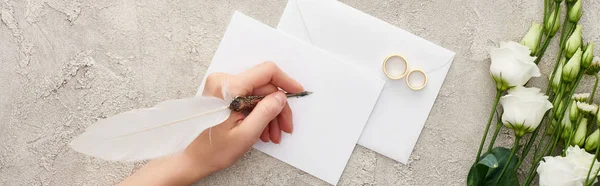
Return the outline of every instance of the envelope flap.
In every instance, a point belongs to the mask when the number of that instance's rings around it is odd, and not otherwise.
[[[298,6],[298,1],[290,0],[286,6],[286,13],[281,16],[280,21],[277,27],[280,28],[287,28],[285,33],[292,35],[297,39],[302,40],[302,41],[310,44],[312,43],[308,34],[308,30],[306,29],[304,20],[300,10]]]
[[[449,59],[456,54],[455,53],[417,36],[342,3],[331,0],[290,0],[289,6],[297,6],[297,14],[301,15],[302,20],[295,23],[304,23],[306,31],[304,41],[308,40],[316,46],[340,56],[344,60],[349,60],[356,61],[365,68],[381,69],[381,63],[371,61],[374,59],[380,59],[383,61],[387,55],[394,54],[401,54],[408,60],[413,67],[422,69],[427,72],[432,73],[437,70],[450,63]],[[283,32],[288,32],[288,27],[280,27],[287,29]],[[361,63],[361,61],[369,61],[365,63]],[[281,24],[290,24],[286,22]]]

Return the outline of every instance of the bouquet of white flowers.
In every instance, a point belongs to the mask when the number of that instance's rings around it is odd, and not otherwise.
[[[544,17],[542,26],[534,22],[520,43],[511,41],[501,42],[499,48],[495,48],[490,51],[491,64],[490,69],[491,77],[496,83],[496,97],[474,163],[471,167],[467,180],[467,185],[531,185],[535,177],[539,175],[539,184],[543,186],[576,185],[591,185],[596,184],[600,169],[600,163],[597,159],[600,148],[600,139],[598,107],[593,101],[598,81],[598,71],[600,71],[600,57],[594,57],[594,42],[583,46],[582,32],[583,28],[578,23],[582,13],[582,0],[567,0],[563,4],[562,0],[544,0]],[[560,36],[558,56],[544,94],[539,88],[525,87],[531,77],[538,77],[542,75],[537,65],[541,60],[550,42],[559,30],[561,9],[566,10]],[[494,143],[502,126],[514,130],[515,140],[511,149],[503,147],[495,147]],[[591,93],[575,94],[581,81],[587,75],[596,79]],[[486,151],[483,150],[494,115],[497,119],[497,123]],[[522,166],[524,159],[529,156],[533,160],[530,166]],[[522,169],[525,174],[523,180],[518,180],[517,169]],[[503,109],[497,109],[499,103]]]

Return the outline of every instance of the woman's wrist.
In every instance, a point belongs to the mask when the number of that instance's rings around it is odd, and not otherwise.
[[[150,161],[138,171],[119,185],[190,185],[197,182],[203,178],[211,174],[216,171],[206,166],[204,162],[199,162],[198,158],[194,158],[186,153],[179,153],[166,157]]]
[[[184,179],[191,179],[193,184],[203,178],[208,176],[217,171],[219,170],[208,165],[208,162],[202,161],[202,158],[194,157],[193,158],[193,154],[187,153],[185,152],[178,155],[181,157],[177,157],[178,161],[182,161],[178,164],[181,164],[182,168],[182,174],[187,174]]]

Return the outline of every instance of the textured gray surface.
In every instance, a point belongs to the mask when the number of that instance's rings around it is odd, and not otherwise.
[[[287,1],[266,0],[242,1],[205,1],[183,0],[172,1],[112,0],[0,0],[0,88],[0,185],[109,185],[118,182],[131,173],[137,165],[106,162],[89,158],[70,150],[66,144],[87,126],[98,119],[134,108],[150,106],[162,100],[193,96],[217,47],[232,14],[236,10],[275,27]],[[483,1],[477,0],[379,1],[345,0],[347,4],[456,52],[456,57],[411,158],[409,165],[403,165],[357,145],[339,185],[463,185],[469,167],[474,155],[489,112],[494,91],[492,81],[489,77],[488,49],[504,40],[519,40],[529,27],[531,22],[541,20],[542,0],[505,0]],[[325,185],[322,181],[260,152],[252,150],[234,166],[202,180],[198,185]],[[583,23],[585,40],[597,41],[600,37],[600,25],[591,21],[600,18],[598,1],[585,0]],[[547,74],[556,49],[552,45],[541,66],[543,72]],[[509,131],[503,131],[498,144],[508,146],[512,140]],[[536,78],[532,84],[545,88],[546,78]],[[587,78],[584,83],[591,84]]]

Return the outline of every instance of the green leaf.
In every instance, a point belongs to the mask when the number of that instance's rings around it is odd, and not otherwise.
[[[468,175],[467,180],[467,185],[470,186],[477,186],[482,185],[488,171],[489,167],[486,166],[482,164],[474,164],[471,168]]]
[[[492,154],[486,153],[481,156],[484,157],[478,163],[473,165],[470,170],[468,176],[467,180],[467,184],[470,186],[477,186],[482,185],[484,180],[485,180],[487,173],[490,168],[494,168],[499,166],[498,165],[497,158]]]
[[[512,169],[508,170],[507,170],[504,175],[501,179],[497,185],[498,186],[513,186],[520,185],[518,181],[516,170]],[[511,166],[512,166],[516,166],[517,162],[515,161],[514,165],[512,163],[514,160],[511,160]]]
[[[478,164],[481,164],[486,166],[490,168],[494,168],[498,167],[498,162],[496,156],[493,154],[487,154],[484,158],[479,161]]]
[[[493,154],[498,161],[498,167],[488,169],[488,171],[483,184],[481,185],[494,185],[506,163],[510,155],[510,150],[506,148],[502,147],[497,147],[491,150],[491,154]],[[497,185],[502,186],[507,185],[505,186],[510,186],[519,185],[516,172],[516,166],[519,158],[515,155],[508,166],[507,169],[502,178]]]

